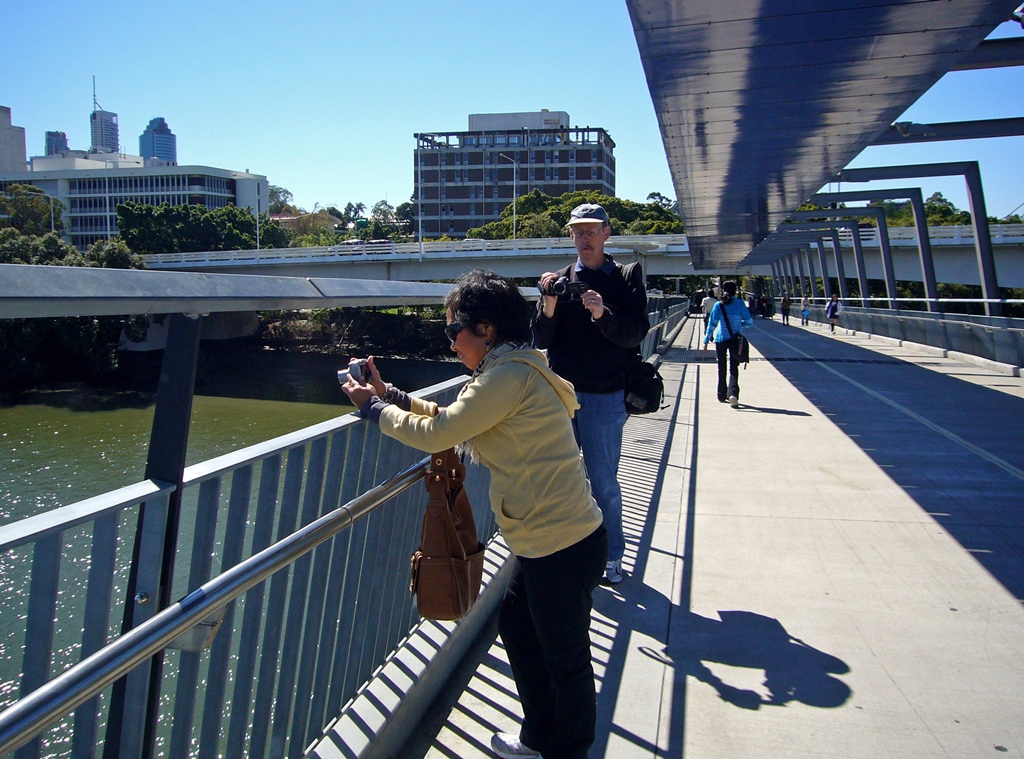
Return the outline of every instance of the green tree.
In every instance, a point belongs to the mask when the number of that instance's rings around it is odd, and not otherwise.
[[[22,233],[32,235],[44,235],[52,230],[60,233],[64,229],[63,216],[65,208],[62,202],[50,196],[39,188],[32,184],[11,184],[4,193],[0,194],[0,228],[11,227]]]
[[[256,218],[250,210],[234,206],[212,209],[197,205],[171,206],[167,204],[152,206],[130,202],[117,206],[119,234],[132,252],[139,254],[153,254],[218,250],[256,249]],[[288,247],[288,237],[279,223],[270,219],[268,214],[260,213],[260,248]]]
[[[300,211],[296,206],[292,204],[293,196],[291,192],[281,186],[270,185],[268,189],[268,198],[270,205],[268,209],[270,213],[285,214],[296,214]]]
[[[596,191],[576,191],[554,198],[536,190],[516,199],[517,226],[524,231],[520,236],[534,236],[525,230],[533,230],[545,232],[544,236],[561,235],[574,207],[583,203],[597,203],[603,206],[609,214],[614,234],[680,233],[684,231],[683,221],[677,215],[658,202],[644,203],[603,195]],[[500,220],[468,231],[467,237],[486,239],[506,239],[512,236],[512,208],[511,204],[502,211]]]

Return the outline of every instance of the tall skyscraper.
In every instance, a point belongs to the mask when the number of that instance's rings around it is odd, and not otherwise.
[[[118,118],[116,113],[104,111],[97,101],[95,75],[93,81],[93,111],[90,118],[91,134],[91,150],[97,152],[111,152],[116,153],[120,152]]]
[[[145,158],[156,158],[177,164],[176,143],[176,137],[171,131],[164,118],[159,117],[151,120],[147,128],[139,137],[139,155]]]
[[[61,131],[47,131],[45,134],[45,155],[50,156],[59,154],[60,152],[69,150],[66,133]]]
[[[119,135],[118,118],[116,113],[99,110],[94,110],[91,114],[91,149],[98,152],[119,152]]]

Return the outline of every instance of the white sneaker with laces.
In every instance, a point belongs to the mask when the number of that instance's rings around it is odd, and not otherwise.
[[[610,584],[617,584],[622,582],[623,578],[621,570],[621,563],[618,561],[609,561],[606,563],[605,578]]]
[[[734,395],[728,397],[728,402],[732,408],[738,408],[739,404],[738,401],[738,397]]]
[[[542,759],[539,752],[524,745],[516,735],[498,732],[493,735],[491,739],[491,748],[496,754],[504,759]]]

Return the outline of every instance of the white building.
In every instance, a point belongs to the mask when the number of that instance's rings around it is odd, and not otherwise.
[[[32,157],[30,171],[0,171],[0,192],[15,183],[33,184],[65,205],[64,223],[71,243],[83,251],[91,244],[117,234],[116,206],[128,200],[154,206],[164,203],[172,205],[197,204],[211,209],[234,205],[251,209],[255,213],[266,210],[269,185],[266,176],[203,166],[174,166],[167,162],[118,153],[98,153],[82,151],[65,151],[55,156]]]

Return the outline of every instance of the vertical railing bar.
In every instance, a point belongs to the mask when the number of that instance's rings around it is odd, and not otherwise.
[[[99,518],[94,522],[89,574],[87,584],[81,651],[81,660],[100,649],[107,641],[109,620],[116,560],[119,513],[113,512]],[[96,696],[75,710],[71,755],[73,759],[90,759],[94,756],[97,738],[100,697]]]
[[[262,629],[264,598],[267,583],[262,583],[249,590],[245,598],[236,672],[235,687],[233,693],[225,756],[242,756],[245,752],[250,715],[258,646]],[[250,554],[254,555],[271,544],[273,537],[273,524],[278,498],[282,457],[276,453],[262,462],[259,493]]]
[[[322,733],[325,723],[325,710],[328,698],[329,678],[334,658],[337,654],[335,644],[338,628],[337,622],[344,574],[344,558],[347,554],[349,529],[330,540],[329,560],[326,569],[326,587],[323,602],[323,614],[312,687],[309,722],[309,732]],[[328,469],[324,492],[324,511],[336,508],[341,504],[341,492],[345,467],[345,457],[349,436],[349,428],[344,431],[339,431],[332,436]]]
[[[202,759],[218,757],[232,644],[235,639],[234,618],[236,605],[233,601],[226,609],[221,627],[212,644],[207,674],[207,683],[201,720],[198,756]],[[251,464],[233,471],[221,564],[222,573],[239,563],[243,557],[247,520],[250,508],[253,468]]]
[[[264,639],[260,651],[259,672],[249,749],[251,757],[263,757],[269,755],[268,737],[276,687],[285,606],[287,598],[290,573],[292,566],[275,574],[271,580],[265,619]],[[287,462],[277,536],[281,539],[295,530],[305,462],[305,446],[297,446],[289,451]]]
[[[57,531],[40,538],[33,546],[29,592],[20,693],[23,697],[45,684],[48,678],[52,658],[58,585],[63,543],[63,531]],[[16,759],[36,759],[40,756],[42,745],[41,737],[37,737],[15,752]]]
[[[405,546],[395,541],[400,516],[396,508],[397,504],[392,502],[382,508],[383,525],[382,534],[383,541],[379,551],[380,558],[376,563],[377,570],[372,577],[375,585],[374,597],[380,599],[381,614],[379,623],[375,632],[375,639],[373,648],[375,661],[381,661],[393,649],[392,627],[395,609],[396,589],[399,579],[399,572],[403,573]],[[388,469],[398,464],[405,448],[391,438],[387,438],[385,462]]]
[[[368,525],[358,583],[357,618],[354,630],[352,645],[352,662],[355,666],[354,674],[347,676],[348,684],[357,686],[366,680],[372,668],[363,658],[368,649],[367,640],[371,626],[377,623],[371,611],[377,606],[372,594],[372,582],[366,581],[377,571],[374,563],[377,557],[380,535],[379,527],[382,517],[380,508],[367,517]],[[368,444],[364,449],[360,470],[360,491],[369,489],[377,479],[382,435],[375,426],[370,432]],[[352,673],[352,664],[349,669]]]
[[[299,653],[302,640],[303,622],[306,610],[312,556],[306,553],[292,564],[290,589],[285,623],[286,627],[281,650],[274,713],[271,729],[271,746],[273,756],[291,755],[291,749],[285,750],[294,711],[295,691]],[[314,488],[310,478],[304,484],[303,502],[300,524],[305,525],[315,520],[318,516],[321,494],[319,477]],[[308,472],[322,478],[326,449],[326,438],[321,437],[310,444]]]
[[[328,714],[336,714],[350,696],[349,674],[352,662],[352,638],[357,616],[356,612],[359,595],[359,571],[364,562],[369,518],[357,521],[346,532],[350,534],[345,561],[345,578],[338,624],[337,655],[331,673],[331,691],[328,703]],[[358,492],[362,458],[370,432],[370,426],[365,424],[352,431],[345,460],[345,478],[342,490],[342,499]]]
[[[333,540],[315,549],[306,563],[312,570],[307,583],[308,601],[306,605],[302,633],[301,653],[299,657],[295,689],[295,705],[293,709],[289,743],[289,755],[301,755],[307,743],[309,712],[312,699],[312,687],[323,616],[327,577]],[[311,505],[315,499],[315,519],[335,507],[325,504],[323,493],[327,455],[327,437],[318,440],[317,455],[311,455],[311,462],[307,476],[306,495]],[[314,470],[314,458],[318,461]]]
[[[220,498],[221,480],[220,476],[202,482],[199,489],[198,500],[194,521],[193,539],[188,586],[189,590],[199,587],[210,578]],[[172,727],[168,753],[172,757],[187,757],[191,752],[200,660],[200,652],[180,651],[178,672],[174,698]]]
[[[397,626],[403,636],[419,618],[415,605],[414,598],[409,591],[409,579],[408,558],[419,545],[425,497],[423,488],[415,487],[402,494],[402,506],[401,513],[403,517],[401,539],[406,549],[405,560],[402,565],[404,572],[398,587],[396,605],[398,611]]]
[[[156,615],[161,572],[162,568],[159,560],[167,529],[167,514],[170,507],[170,493],[163,493],[140,504],[141,533],[136,537],[139,557],[156,557],[157,561],[141,561],[136,571],[135,596],[129,592],[126,602],[134,608],[125,611],[125,617],[131,619],[133,628]],[[104,745],[104,758],[109,753],[116,757],[140,757],[144,752],[144,735],[152,667],[150,662],[145,662],[126,675],[121,686],[115,683],[112,694]],[[117,735],[111,736],[110,730],[120,730]],[[143,600],[142,593],[148,595],[148,600]]]

